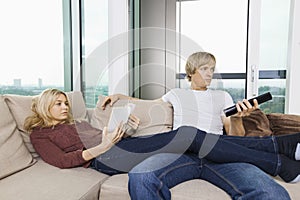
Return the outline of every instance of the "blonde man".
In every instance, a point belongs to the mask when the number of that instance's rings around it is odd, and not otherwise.
[[[171,194],[169,189],[185,181],[193,179],[203,179],[208,181],[222,189],[230,195],[232,199],[260,199],[268,200],[279,199],[290,199],[287,191],[256,166],[246,163],[226,163],[222,164],[199,158],[193,154],[187,155],[181,155],[165,153],[150,157],[132,169],[129,173],[129,191],[132,200],[147,199],[147,200],[166,199],[171,199]],[[175,88],[166,93],[160,100],[171,103],[174,111],[173,116],[173,130],[185,126],[198,128],[206,132],[215,134],[216,138],[207,138],[207,140],[212,146],[217,143],[218,137],[223,134],[223,126],[227,133],[240,132],[245,131],[241,125],[241,117],[258,108],[257,100],[253,106],[246,100],[236,103],[238,113],[232,118],[224,116],[223,109],[234,104],[231,96],[227,92],[218,90],[212,90],[208,88],[211,82],[215,68],[216,60],[214,56],[207,52],[197,52],[189,56],[186,65],[186,72],[187,80],[191,82],[191,87],[187,89],[183,89]],[[119,99],[126,99],[130,97],[122,95],[114,95],[107,97],[103,107],[108,103],[112,104]],[[205,155],[209,153],[204,149],[198,153]],[[233,150],[236,147],[232,146]]]

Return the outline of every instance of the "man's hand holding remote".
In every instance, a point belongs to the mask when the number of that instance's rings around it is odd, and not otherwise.
[[[244,101],[238,101],[236,104],[237,113],[232,116],[241,117],[242,117],[250,115],[250,113],[254,110],[258,109],[259,108],[258,101],[255,99],[253,99],[253,105],[248,101],[250,100],[244,99],[242,100]]]
[[[272,99],[272,96],[270,92],[268,92],[263,94],[248,100],[244,99],[243,101],[243,102],[239,102],[235,105],[232,106],[225,109],[224,108],[224,112],[226,116],[227,117],[232,115],[236,115],[235,114],[242,111],[243,110],[240,108],[250,109],[248,108],[253,109],[250,111],[252,111],[258,108],[258,105],[255,104],[260,104]],[[239,108],[242,110],[239,111],[238,107]],[[244,103],[245,101],[245,105],[243,105]],[[249,106],[252,105],[252,107]],[[252,108],[253,106],[254,108],[254,109]],[[255,102],[256,100],[256,103]]]

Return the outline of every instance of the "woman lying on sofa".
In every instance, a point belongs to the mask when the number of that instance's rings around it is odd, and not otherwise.
[[[32,107],[33,115],[28,117],[25,121],[24,127],[30,132],[30,139],[35,149],[44,161],[52,165],[60,168],[83,167],[89,167],[99,171],[110,175],[128,172],[139,163],[150,156],[161,153],[174,153],[178,154],[191,153],[200,159],[204,158],[216,163],[230,163],[241,162],[250,163],[258,167],[269,174],[274,176],[278,175],[287,182],[296,182],[300,173],[300,162],[295,161],[296,146],[300,139],[300,134],[277,137],[266,137],[254,140],[250,138],[211,134],[195,128],[186,126],[180,127],[175,130],[168,132],[145,137],[132,137],[122,138],[124,134],[122,122],[113,132],[108,133],[107,128],[102,131],[93,127],[88,123],[84,121],[74,121],[71,114],[71,106],[66,94],[60,90],[54,89],[47,89],[32,101]],[[97,135],[101,136],[98,144],[93,147],[86,147],[78,134],[78,130],[88,133],[87,135],[93,136]],[[137,125],[138,120],[133,120],[133,125]],[[210,141],[214,145],[208,145],[205,141]]]

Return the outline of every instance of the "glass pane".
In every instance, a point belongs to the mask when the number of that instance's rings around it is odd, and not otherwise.
[[[284,79],[268,79],[266,80],[260,80],[259,83],[258,88],[259,86],[259,94],[262,94],[267,92],[271,92],[272,96],[273,97],[271,101],[266,102],[260,105],[260,108],[263,110],[267,113],[284,113],[285,105],[286,80]]]
[[[245,98],[245,90],[244,88],[245,84],[245,80],[243,79],[216,79],[218,80],[213,80],[211,87],[213,87],[213,88],[227,91],[231,96],[232,97],[234,102],[240,101],[241,100]]]
[[[288,37],[289,25],[290,0],[266,0],[262,1],[261,12],[260,54],[259,70],[286,70],[287,68]],[[285,101],[285,91],[286,83],[285,79],[259,79],[258,83],[259,87],[259,94],[270,91],[273,97],[272,101],[262,104],[261,107],[263,109],[267,112],[273,112],[284,113]]]
[[[1,26],[1,35],[0,39],[1,49],[1,61],[0,86],[0,93],[22,94],[31,95],[36,94],[48,87],[64,88],[63,44],[63,33],[62,2],[51,0],[12,0],[1,2],[0,12]]]
[[[287,62],[288,40],[289,22],[290,0],[265,0],[261,2],[261,22],[260,46],[260,64],[259,69],[264,70],[268,69],[275,70],[286,69]]]
[[[177,3],[177,10],[179,18],[177,18],[177,32],[180,32],[184,37],[188,37],[199,45],[204,51],[208,51],[216,56],[217,63],[216,67],[220,73],[224,72],[229,73],[245,73],[246,69],[246,55],[247,33],[247,10],[248,0],[199,0],[197,1],[181,1]],[[179,72],[184,72],[184,65],[180,65]],[[186,50],[180,49],[181,52]]]
[[[98,99],[99,94],[108,95],[108,75],[105,66],[107,66],[107,57],[108,23],[108,0],[86,0],[82,2],[82,39],[83,73],[83,91],[85,95],[86,103],[88,107],[94,107]]]
[[[185,37],[189,38],[204,50],[214,54],[216,58],[216,73],[246,73],[247,24],[248,2],[247,0],[199,0],[195,1],[179,1],[177,4],[177,32],[181,33],[181,38],[179,48],[186,46],[182,43]],[[228,91],[231,95],[235,103],[245,97],[245,80],[241,79],[216,79],[212,83],[210,87]],[[181,73],[185,73],[185,63],[187,58],[180,57],[178,71]],[[178,87],[190,87],[186,80],[180,80]],[[179,52],[185,52],[185,49],[179,49]]]

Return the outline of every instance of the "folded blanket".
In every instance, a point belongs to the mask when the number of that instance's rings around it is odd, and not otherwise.
[[[270,128],[272,131],[274,135],[280,135],[287,134],[296,133],[300,132],[300,116],[298,115],[289,114],[275,113],[270,113],[272,114],[267,114],[267,118],[269,119],[270,124]]]
[[[252,111],[250,115],[248,116],[243,117],[243,124],[245,131],[245,136],[267,136],[272,135],[272,130],[270,129],[270,125],[269,120],[264,112],[259,109],[255,109],[257,110]]]

